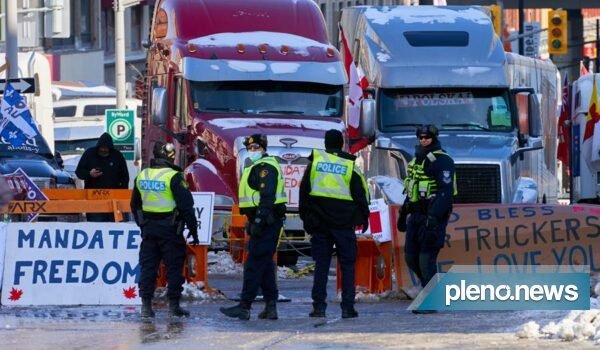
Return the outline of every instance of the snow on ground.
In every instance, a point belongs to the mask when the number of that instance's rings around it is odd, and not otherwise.
[[[597,344],[600,344],[600,297],[590,299],[590,310],[575,310],[570,312],[561,320],[557,322],[551,321],[541,328],[539,322],[543,322],[543,317],[537,321],[530,321],[520,327],[516,334],[519,338],[524,338],[533,339],[537,338],[560,339],[566,341],[574,341],[589,340],[593,341]]]
[[[186,283],[183,285],[183,289],[181,297],[182,300],[214,300],[225,300],[227,299],[220,290],[214,289],[206,288],[204,282],[197,282],[195,283]],[[167,287],[161,287],[156,289],[154,297],[157,299],[166,299],[167,295]]]
[[[209,252],[208,259],[208,270],[209,274],[224,274],[229,275],[238,274],[242,274],[243,270],[243,266],[241,264],[237,264],[232,260],[231,256],[228,252],[224,251],[220,251],[218,252]]]

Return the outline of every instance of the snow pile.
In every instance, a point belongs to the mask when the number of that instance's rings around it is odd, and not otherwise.
[[[220,290],[207,288],[204,282],[197,282],[195,283],[185,283],[183,286],[183,290],[181,296],[181,300],[225,300],[226,298]],[[166,299],[167,295],[168,287],[161,287],[156,289],[154,297],[157,299]]]
[[[228,252],[224,251],[220,251],[216,253],[210,252],[208,258],[209,262],[208,269],[209,274],[224,274],[229,275],[238,274],[242,274],[243,270],[243,266],[241,264],[237,264],[232,260],[231,256]]]
[[[518,338],[538,338],[561,339],[566,341],[581,340],[594,340],[596,344],[600,344],[600,298],[591,299],[591,309],[583,311],[572,311],[563,319],[557,323],[550,322],[540,330],[539,324],[534,321],[530,321],[522,326],[517,333]]]

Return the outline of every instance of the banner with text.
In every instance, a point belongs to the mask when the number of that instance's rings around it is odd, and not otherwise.
[[[138,226],[132,223],[67,223],[46,222],[42,223],[11,223],[7,225],[6,251],[3,278],[2,305],[133,305],[141,303],[137,285],[140,275],[140,269],[138,263],[138,254],[141,238]]]
[[[545,204],[523,205],[455,205],[446,232],[446,241],[438,256],[438,272],[447,272],[452,265],[506,265],[517,271],[524,266],[533,265],[589,265],[590,272],[600,272],[600,207],[591,205],[582,205],[566,206]],[[398,286],[410,286],[418,284],[418,279],[407,267],[404,261],[404,242],[406,234],[397,232],[393,224],[394,253],[400,263],[396,268]],[[391,212],[392,223],[396,223],[397,207],[392,207]]]

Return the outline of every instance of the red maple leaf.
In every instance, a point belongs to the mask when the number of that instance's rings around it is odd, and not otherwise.
[[[136,291],[136,287],[134,286],[131,287],[126,289],[123,289],[123,293],[126,298],[131,299],[136,298],[137,296]]]
[[[19,289],[16,289],[13,287],[10,292],[10,295],[9,300],[14,301],[16,301],[20,299],[23,293],[23,291]]]

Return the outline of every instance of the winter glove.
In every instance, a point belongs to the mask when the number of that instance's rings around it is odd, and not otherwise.
[[[198,236],[197,230],[193,231],[190,230],[188,234],[187,235],[187,240],[192,239],[192,241],[188,244],[193,245],[198,245],[200,244]]]
[[[364,233],[368,230],[369,226],[369,219],[367,218],[362,224],[362,233]]]
[[[408,209],[406,205],[404,205],[400,208],[397,223],[397,228],[399,232],[406,232],[407,228],[407,223]]]

